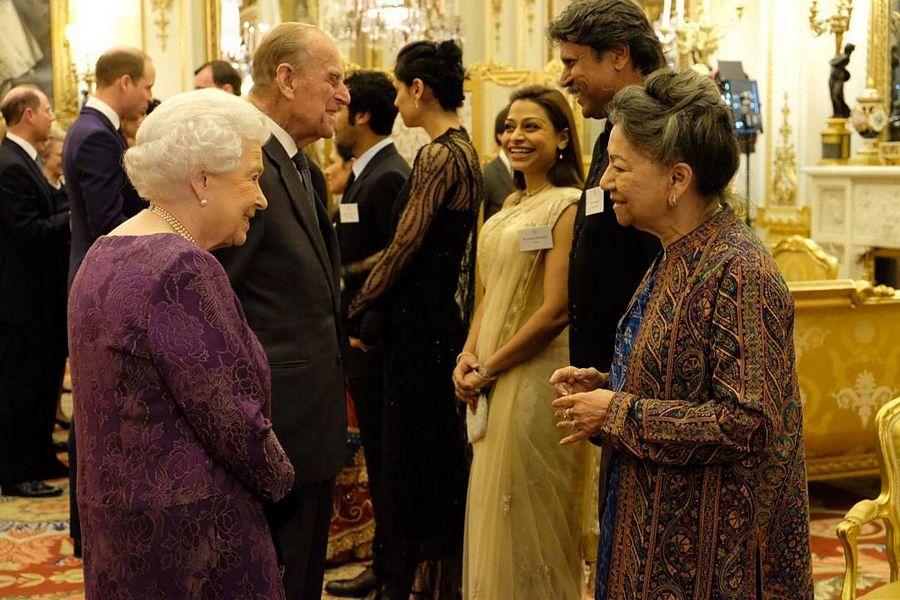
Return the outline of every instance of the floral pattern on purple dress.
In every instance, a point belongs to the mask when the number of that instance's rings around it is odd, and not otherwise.
[[[83,530],[86,598],[104,600],[205,598],[284,599],[275,551],[261,505],[282,498],[291,487],[295,472],[271,428],[269,369],[263,349],[249,327],[223,268],[209,252],[173,234],[101,237],[89,251],[71,288],[68,318],[78,452],[78,500]]]

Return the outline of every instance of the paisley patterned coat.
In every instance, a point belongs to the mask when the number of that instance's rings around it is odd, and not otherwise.
[[[620,466],[608,590],[610,598],[626,600],[769,599],[800,600],[813,598],[808,527],[808,506],[800,405],[794,361],[792,296],[766,249],[727,207],[669,247],[659,264],[655,283],[631,357],[623,390],[614,395],[600,435],[605,451],[616,451]]]

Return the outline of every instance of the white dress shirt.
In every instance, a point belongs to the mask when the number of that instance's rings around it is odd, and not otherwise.
[[[121,126],[121,119],[117,112],[105,102],[96,97],[92,96],[87,101],[84,106],[94,109],[100,112],[109,119],[115,130],[119,130]]]

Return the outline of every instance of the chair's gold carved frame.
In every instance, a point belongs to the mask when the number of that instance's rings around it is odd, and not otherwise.
[[[856,586],[858,579],[858,555],[857,540],[862,526],[878,519],[883,519],[886,530],[886,551],[890,569],[890,582],[896,582],[900,573],[898,562],[900,555],[900,539],[897,529],[900,524],[900,506],[896,497],[900,483],[900,432],[895,433],[900,417],[900,398],[896,398],[883,406],[876,415],[876,435],[878,450],[877,458],[881,484],[881,492],[875,500],[863,500],[854,505],[837,528],[836,533],[842,544],[845,558],[845,568],[841,600],[853,600],[857,597]]]

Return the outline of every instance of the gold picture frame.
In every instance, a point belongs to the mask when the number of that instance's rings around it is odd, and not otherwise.
[[[881,93],[887,115],[891,113],[892,87],[891,50],[891,41],[897,34],[894,28],[900,28],[900,15],[896,16],[892,15],[892,0],[871,0],[868,37],[868,46],[867,75],[873,87]],[[882,138],[886,136],[889,128],[885,128]]]
[[[71,54],[71,49],[66,36],[66,29],[71,20],[69,0],[50,0],[51,18],[52,76],[54,107],[58,120],[63,127],[67,128],[76,118],[79,111],[78,82]]]

